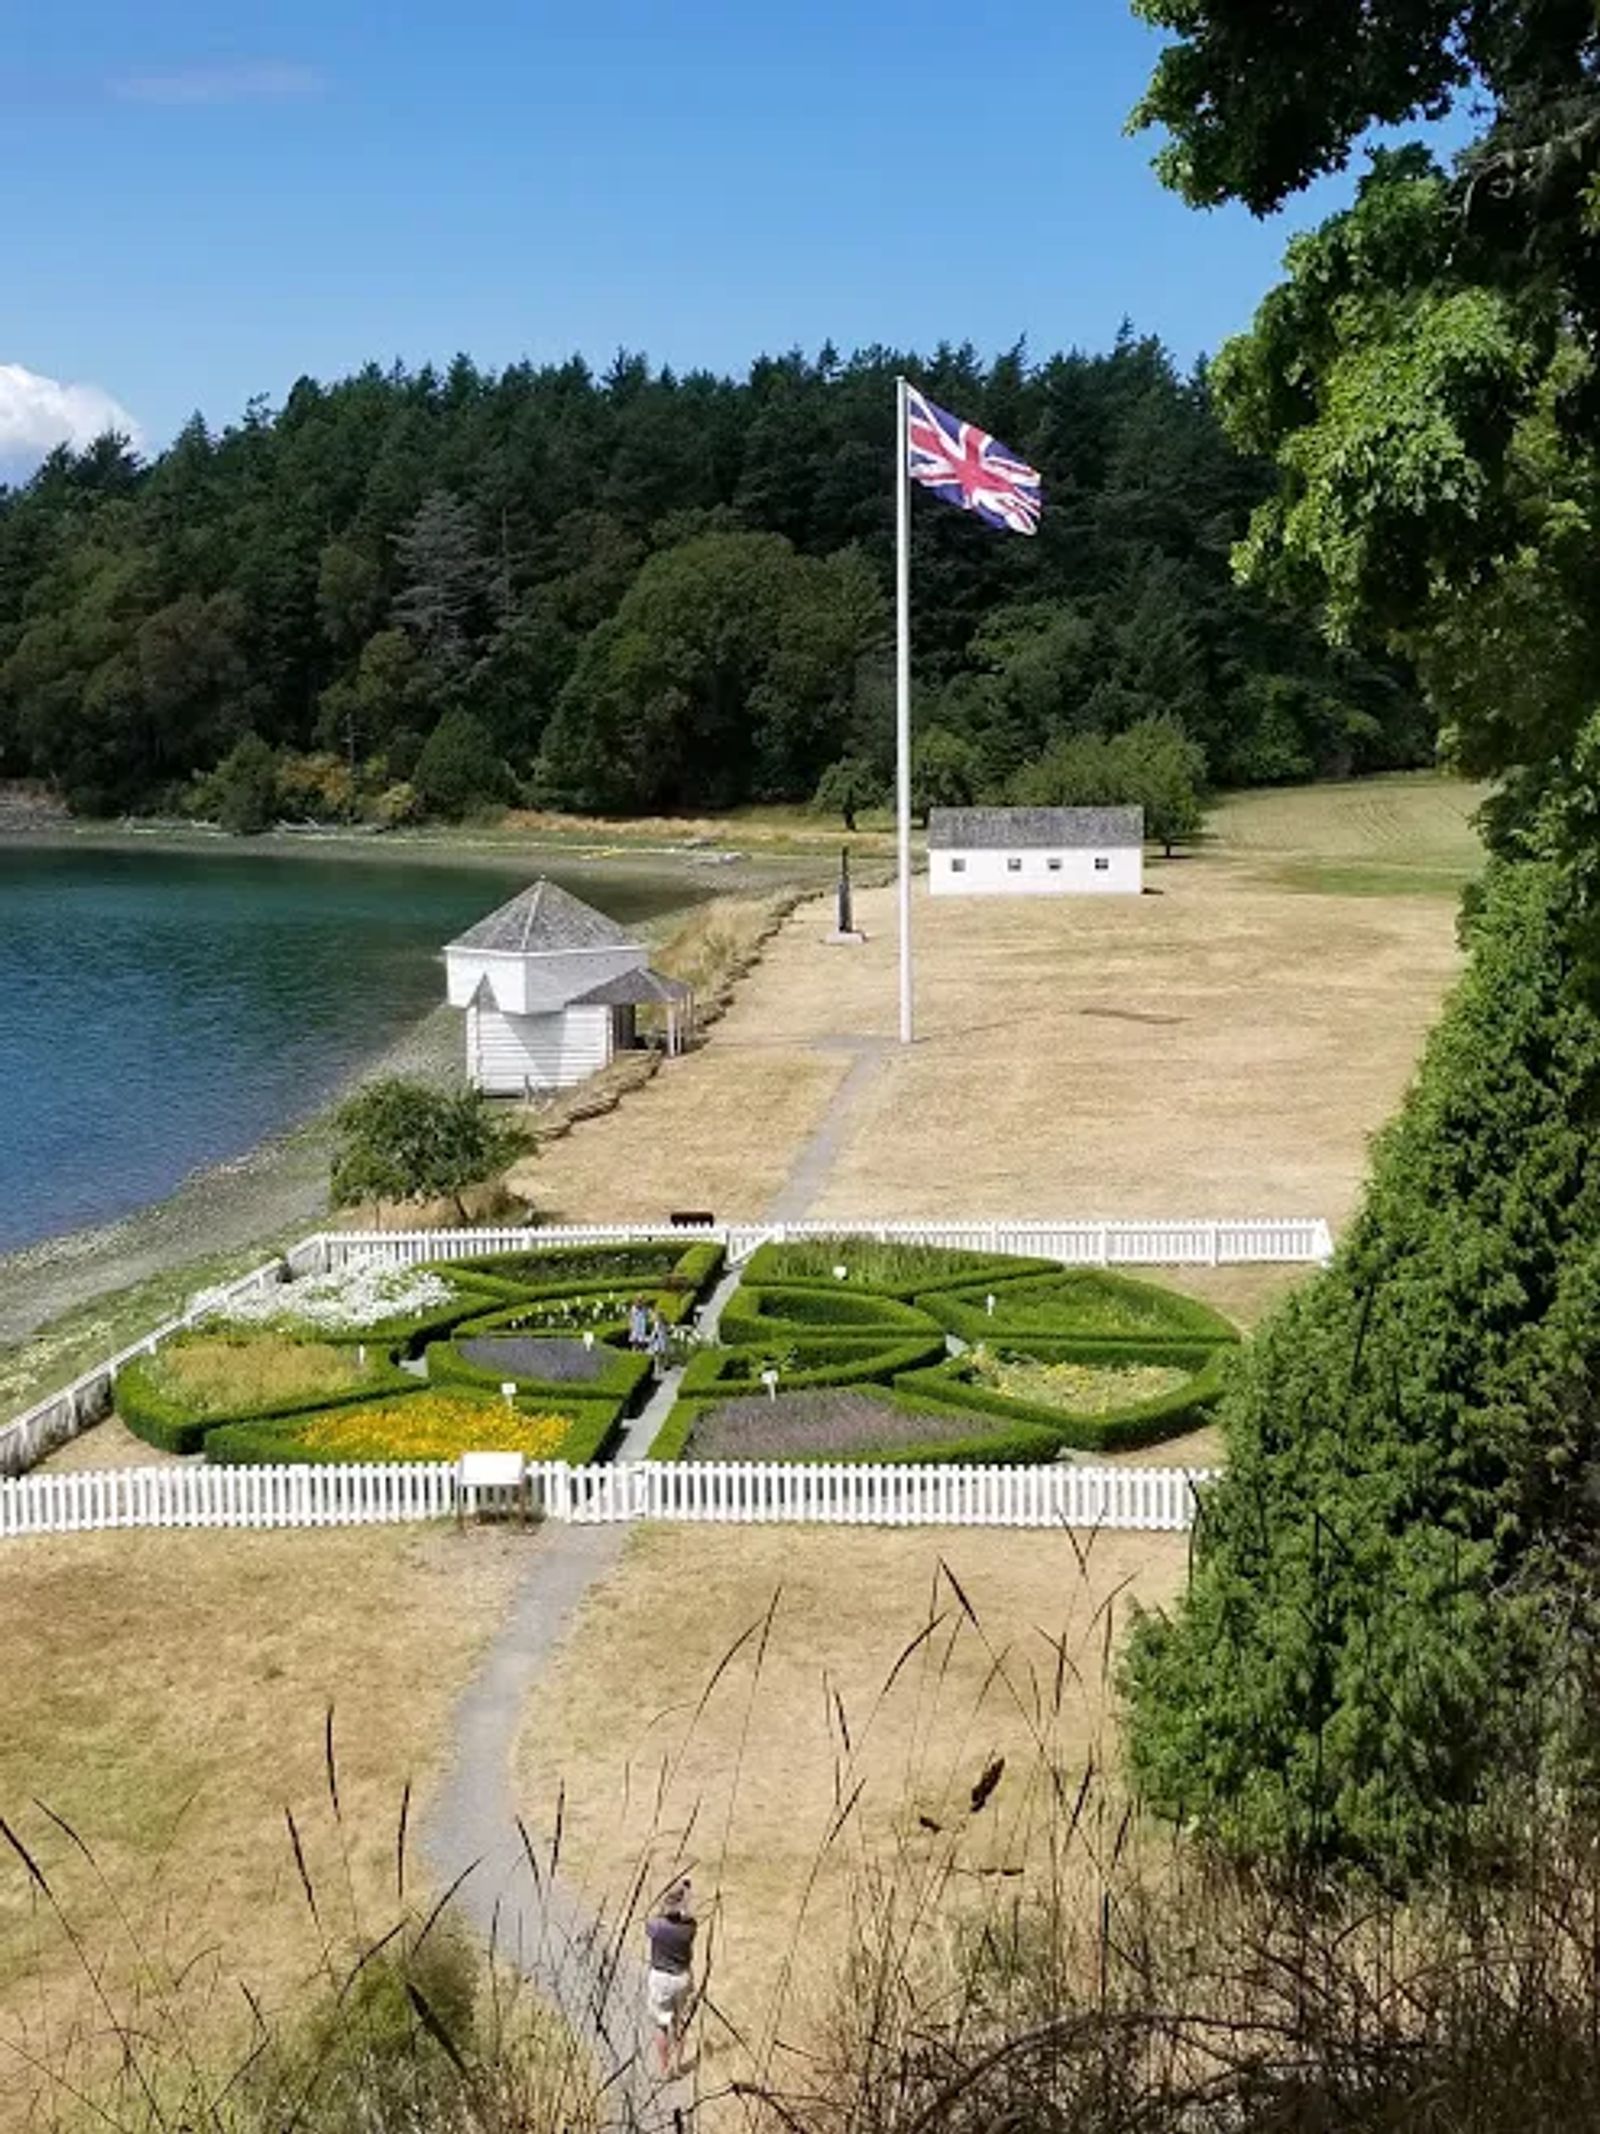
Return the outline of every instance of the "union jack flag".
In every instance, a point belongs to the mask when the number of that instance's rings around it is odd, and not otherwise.
[[[1041,508],[1041,476],[994,437],[931,403],[916,388],[906,386],[908,434],[907,443],[909,477],[956,506],[975,512],[990,525],[1029,536],[1037,532]]]

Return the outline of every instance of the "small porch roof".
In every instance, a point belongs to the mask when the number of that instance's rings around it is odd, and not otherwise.
[[[680,1006],[692,999],[692,988],[687,984],[644,966],[610,976],[572,1000],[569,1005],[596,1005],[611,1006],[657,1004]]]

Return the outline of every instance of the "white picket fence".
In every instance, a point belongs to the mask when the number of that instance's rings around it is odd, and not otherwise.
[[[587,1468],[546,1461],[528,1468],[534,1506],[549,1520],[587,1525],[654,1520],[725,1523],[1107,1529],[1185,1532],[1212,1471],[1155,1467],[913,1465],[639,1461]],[[24,1476],[0,1481],[0,1539],[121,1529],[200,1528],[266,1529],[358,1526],[441,1519],[457,1509],[457,1473],[452,1463],[416,1462],[361,1465],[156,1466]]]
[[[292,1278],[362,1264],[401,1266],[566,1245],[596,1245],[669,1239],[685,1244],[706,1240],[722,1243],[734,1265],[743,1262],[761,1243],[847,1236],[1055,1259],[1065,1266],[1210,1266],[1230,1264],[1326,1262],[1333,1244],[1329,1225],[1318,1217],[1208,1220],[928,1221],[816,1220],[763,1224],[550,1226],[437,1231],[320,1232],[299,1241],[284,1257],[252,1270],[220,1293],[225,1297],[244,1294]],[[24,1475],[50,1452],[110,1411],[112,1383],[120,1367],[194,1324],[196,1313],[190,1310],[162,1324],[0,1428],[0,1477]]]
[[[1332,1253],[1329,1224],[1319,1218],[1242,1219],[889,1221],[844,1219],[765,1223],[686,1225],[664,1232],[660,1225],[511,1227],[449,1231],[324,1232],[303,1240],[288,1256],[295,1275],[375,1262],[391,1266],[555,1247],[672,1240],[722,1243],[734,1265],[741,1263],[762,1244],[846,1236],[1053,1259],[1067,1266],[1206,1266],[1253,1263],[1320,1263]]]

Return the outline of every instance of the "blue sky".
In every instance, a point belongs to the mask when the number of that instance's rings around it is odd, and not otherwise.
[[[278,403],[298,374],[339,375],[367,359],[558,359],[576,349],[602,365],[620,345],[678,365],[739,369],[761,349],[971,339],[983,347],[1105,346],[1125,313],[1190,358],[1242,325],[1275,274],[1287,234],[1346,196],[1336,183],[1265,226],[1233,209],[1199,216],[1163,193],[1147,166],[1154,142],[1121,135],[1159,43],[1117,0],[819,1],[777,9],[758,0],[515,0],[420,6],[405,0],[281,0],[275,5],[23,0],[29,35],[0,60],[0,165],[13,211],[0,238],[0,423],[25,400],[36,428],[89,422],[102,403],[48,398],[49,380],[95,389],[131,415],[147,445],[160,445],[194,407],[225,423],[256,393]]]

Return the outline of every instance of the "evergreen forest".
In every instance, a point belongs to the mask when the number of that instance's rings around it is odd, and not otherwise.
[[[1428,761],[1432,728],[1404,658],[1329,644],[1310,618],[1235,580],[1229,554],[1274,486],[1270,461],[1230,444],[1214,412],[1206,369],[1184,377],[1160,343],[1125,328],[1110,353],[980,359],[971,348],[759,359],[741,380],[663,370],[624,354],[600,377],[585,366],[366,370],[331,386],[301,379],[278,411],[258,402],[220,433],[195,416],[167,450],[143,465],[117,436],[52,455],[23,487],[0,491],[0,775],[44,781],[80,813],[185,809],[253,829],[280,815],[389,823],[510,803],[641,813],[813,798],[848,815],[882,796],[892,748],[893,377],[903,367],[939,402],[992,430],[1042,470],[1047,508],[1036,540],[1006,536],[920,493],[913,500],[918,801],[1110,798],[1095,780],[1121,776],[1101,745],[1134,729],[1179,741],[1205,780],[1224,785],[1346,774]]]

